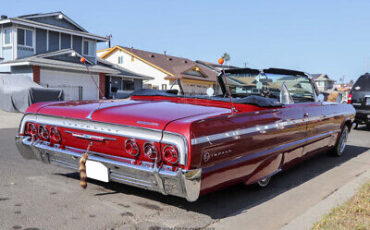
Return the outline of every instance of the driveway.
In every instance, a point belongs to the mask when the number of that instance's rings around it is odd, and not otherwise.
[[[340,158],[331,157],[325,154],[319,155],[288,171],[274,176],[269,187],[261,189],[255,186],[238,185],[201,197],[196,203],[189,203],[182,199],[115,183],[105,183],[89,180],[87,190],[80,189],[78,174],[69,170],[63,169],[33,161],[24,160],[18,152],[14,144],[14,139],[21,116],[17,114],[0,112],[0,223],[1,229],[157,229],[161,227],[207,227],[219,229],[235,228],[244,229],[279,229],[331,194],[369,170],[370,166],[370,131],[363,128],[351,132],[345,154]]]

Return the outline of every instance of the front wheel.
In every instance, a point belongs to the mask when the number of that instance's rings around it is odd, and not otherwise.
[[[341,135],[338,142],[332,151],[332,154],[338,157],[343,155],[345,149],[348,136],[348,134],[349,130],[347,126],[344,126],[343,131],[342,129]]]

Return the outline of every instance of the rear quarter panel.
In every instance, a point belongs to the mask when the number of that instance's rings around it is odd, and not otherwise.
[[[189,144],[190,156],[189,160],[191,168],[203,168],[201,189],[203,194],[207,192],[239,182],[253,183],[259,179],[277,172],[280,170],[284,155],[283,153],[287,151],[297,155],[295,156],[290,156],[292,159],[301,157],[300,141],[305,138],[305,123],[292,124],[287,127],[287,120],[295,120],[300,118],[301,114],[301,108],[284,108],[280,109],[274,109],[252,112],[230,114],[200,119],[191,123],[186,132]],[[183,122],[179,122],[171,123],[172,127],[176,126],[180,129],[184,129],[179,125]]]

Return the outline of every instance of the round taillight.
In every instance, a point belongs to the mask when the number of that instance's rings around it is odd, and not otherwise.
[[[133,156],[138,156],[140,152],[140,150],[138,144],[132,139],[127,139],[125,142],[124,148],[125,146],[125,151],[129,154]]]
[[[166,162],[171,164],[175,164],[178,163],[179,157],[178,151],[177,150],[174,146],[168,145],[164,147],[163,152],[163,157]]]
[[[38,131],[37,130],[36,125],[32,123],[28,123],[26,127],[26,134],[29,134],[33,136],[37,134]]]
[[[157,148],[151,143],[145,143],[143,147],[144,147],[144,155],[150,159],[154,160],[158,154]]]
[[[41,125],[40,124],[38,131],[38,135],[41,139],[46,140],[50,139],[49,138],[49,133],[46,127]]]
[[[51,141],[56,143],[60,143],[62,139],[59,131],[56,127],[52,127],[50,130],[50,137]]]

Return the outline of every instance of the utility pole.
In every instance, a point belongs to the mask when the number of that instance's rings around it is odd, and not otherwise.
[[[106,37],[108,40],[108,48],[111,48],[111,42],[112,34],[107,35]]]

